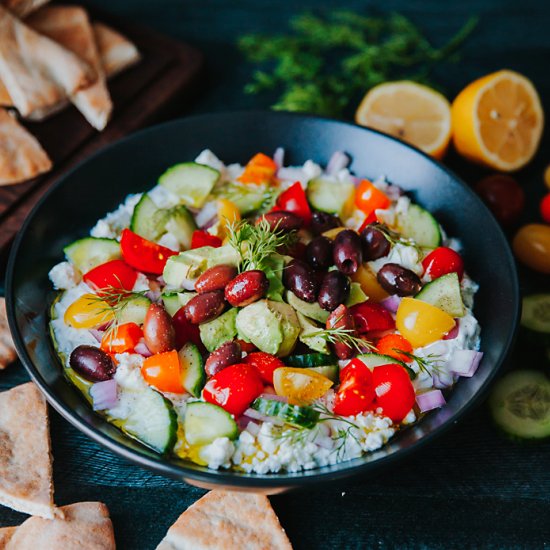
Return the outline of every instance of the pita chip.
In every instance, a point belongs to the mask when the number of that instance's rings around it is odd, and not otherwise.
[[[141,58],[139,52],[134,44],[124,36],[106,25],[102,23],[97,22],[92,25],[97,44],[102,65],[105,73],[109,78],[137,63]]]
[[[1,80],[0,81],[0,106],[7,106],[5,107],[13,106],[13,102],[5,86]]]
[[[211,491],[186,510],[169,529],[165,537],[156,550],[241,550],[245,548],[249,550],[291,550],[292,547],[267,497],[257,494],[217,491]]]
[[[51,169],[52,163],[48,156],[39,143],[9,112],[0,108],[0,185],[14,184],[31,179]],[[7,345],[8,341],[0,332],[0,341]],[[0,356],[3,354],[0,346]]]
[[[43,5],[49,2],[49,0],[3,0],[2,3],[5,7],[18,16],[22,18],[34,11]]]
[[[0,537],[0,550],[81,550],[85,549],[94,550],[115,550],[115,542],[113,528],[107,507],[103,503],[97,502],[81,502],[59,508],[64,514],[64,519],[58,518],[49,520],[38,517],[31,517],[24,522],[10,534],[7,543],[3,546]]]
[[[2,370],[15,360],[17,356],[14,344],[11,335],[7,319],[6,307],[4,298],[0,298],[0,370]]]
[[[88,63],[96,71],[97,79],[93,84],[70,95],[70,99],[94,128],[101,130],[105,128],[112,112],[112,102],[107,88],[105,75],[101,64],[94,34],[86,10],[77,6],[46,6],[27,19],[27,23],[35,30],[60,44]]]
[[[7,527],[3,528],[0,528],[0,550],[4,550],[16,531],[17,527]]]
[[[44,398],[35,385],[30,382],[0,394],[0,504],[7,506],[24,513],[38,515],[47,518],[53,518],[59,513],[53,504],[52,463],[47,406]]]

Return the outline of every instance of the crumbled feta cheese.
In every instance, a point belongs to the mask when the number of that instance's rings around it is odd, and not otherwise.
[[[464,304],[467,308],[472,309],[474,300],[474,296],[480,286],[476,283],[465,274],[461,282],[461,293]]]
[[[204,165],[208,166],[220,172],[220,181],[225,181],[227,176],[225,164],[211,151],[209,149],[205,149],[196,157],[195,162]]]
[[[81,281],[82,275],[78,269],[72,264],[68,262],[61,262],[52,268],[49,273],[49,277],[55,289],[61,290],[64,289],[71,289],[77,286]]]
[[[90,233],[92,237],[103,238],[118,238],[123,229],[129,227],[134,208],[141,198],[142,194],[132,194],[127,196],[124,202],[115,210],[106,215],[103,219],[99,220],[93,228]]]
[[[147,193],[149,197],[158,208],[172,208],[179,205],[180,201],[178,196],[170,191],[165,186],[161,185],[156,185]]]
[[[201,448],[199,452],[199,456],[203,461],[207,463],[208,467],[212,469],[217,469],[221,467],[229,468],[231,463],[231,458],[235,450],[234,444],[226,437],[225,437],[215,439],[212,443]]]
[[[310,180],[318,177],[322,175],[322,170],[320,166],[311,160],[307,160],[304,164],[302,168],[303,172],[307,179],[305,183]]]
[[[373,261],[367,262],[375,274],[387,263],[396,263],[414,272],[419,275],[422,275],[423,269],[420,259],[418,249],[414,246],[409,246],[401,243],[397,243],[392,246],[390,253],[386,256]]]
[[[150,290],[150,287],[148,278],[142,273],[138,273],[136,280],[134,284],[133,291],[138,292],[146,291]]]

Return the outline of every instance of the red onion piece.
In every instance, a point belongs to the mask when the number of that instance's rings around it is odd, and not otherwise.
[[[416,402],[421,412],[427,412],[434,409],[439,408],[446,404],[445,398],[442,393],[439,389],[435,389],[416,395]]]
[[[161,292],[156,290],[154,291],[152,290],[145,293],[145,296],[151,300],[151,302],[155,302],[155,303],[159,301],[161,296]]]
[[[89,329],[89,333],[100,343],[102,340],[102,336],[103,338],[104,331],[103,331],[96,329]]]
[[[149,357],[153,355],[153,354],[149,349],[145,343],[146,342],[142,339],[141,339],[134,349],[135,352],[145,357]]]
[[[99,382],[92,385],[90,389],[90,394],[93,401],[93,410],[103,410],[110,409],[116,406],[118,399],[118,394],[117,383],[115,379],[111,379],[105,381]]]
[[[251,408],[249,408],[244,411],[244,416],[251,418],[251,419],[263,422],[269,422],[275,425],[279,425],[280,426],[284,424],[283,420],[279,418],[265,415]]]
[[[212,221],[217,218],[218,206],[216,201],[212,201],[205,204],[203,208],[197,213],[195,220],[198,226],[203,229],[212,225]]]
[[[282,167],[283,167],[285,151],[283,147],[278,147],[275,151],[273,157],[273,159],[278,169]]]
[[[448,366],[450,371],[463,377],[471,377],[475,374],[483,356],[483,352],[479,352],[474,350],[456,350],[451,357]]]
[[[396,295],[392,295],[380,302],[380,306],[381,305],[386,309],[392,313],[396,313],[399,306],[401,302],[402,298]]]
[[[332,175],[337,173],[348,166],[350,162],[350,158],[346,154],[341,151],[336,151],[330,158],[325,171],[327,175]]]
[[[454,339],[458,336],[459,330],[459,320],[455,318],[455,325],[443,338],[443,340],[450,340]]]
[[[280,396],[276,394],[267,393],[263,393],[258,397],[265,399],[267,399],[284,403],[288,403],[288,398],[283,396]]]

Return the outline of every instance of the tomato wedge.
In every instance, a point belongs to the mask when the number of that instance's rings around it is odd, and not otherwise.
[[[276,206],[271,210],[274,211],[281,210],[293,213],[301,217],[304,221],[304,225],[309,225],[312,218],[311,210],[305,193],[300,182],[296,182],[277,197]]]
[[[273,355],[259,351],[257,352],[249,353],[243,360],[244,363],[251,365],[256,368],[262,379],[268,384],[273,385],[273,374],[276,369],[286,366],[281,360]]]
[[[334,400],[334,413],[343,416],[353,416],[372,409],[375,396],[372,373],[366,365],[358,359],[354,359],[340,372],[340,385]]]
[[[415,401],[415,391],[410,379],[409,374],[403,366],[396,364],[388,364],[374,368],[372,375],[376,397],[374,404],[375,409],[379,407],[382,409],[382,414],[388,417],[394,422],[401,422],[411,410]]]
[[[462,279],[464,272],[464,263],[462,258],[457,252],[450,248],[446,247],[438,247],[431,252],[423,259],[422,264],[426,275],[430,277],[432,280],[453,272],[456,272],[459,278]]]
[[[187,318],[185,314],[185,305],[176,312],[172,318],[176,336],[176,348],[179,349],[187,342],[191,342],[198,346],[201,351],[205,348],[201,340],[200,335],[199,325],[192,324]]]
[[[128,229],[124,229],[122,233],[120,245],[123,257],[127,264],[142,272],[158,275],[162,274],[168,258],[179,253],[172,250],[145,239]]]
[[[350,312],[353,317],[357,331],[362,334],[373,331],[383,331],[395,329],[395,322],[389,311],[379,304],[367,302],[363,302],[350,308]]]
[[[136,324],[131,322],[120,325],[112,331],[107,331],[103,336],[101,343],[101,349],[109,353],[121,353],[133,351],[135,347],[139,342],[143,335],[141,328]]]
[[[218,237],[210,234],[205,231],[199,230],[195,230],[193,233],[191,243],[191,249],[202,248],[200,247],[209,246],[217,248],[222,246],[222,240]]]
[[[102,295],[101,290],[108,289],[132,290],[136,281],[138,275],[137,271],[122,260],[112,260],[98,266],[87,272],[83,277],[84,282],[97,291],[98,295]]]
[[[144,360],[141,370],[142,376],[148,384],[163,392],[178,393],[184,393],[184,389],[181,382],[180,365],[177,351],[173,350],[172,351],[156,354],[149,357]]]

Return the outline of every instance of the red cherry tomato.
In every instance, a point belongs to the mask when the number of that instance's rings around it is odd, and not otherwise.
[[[375,395],[374,408],[382,408],[382,414],[388,417],[394,422],[401,422],[413,407],[415,400],[415,391],[410,379],[409,375],[403,366],[396,364],[389,364],[375,367],[372,373]]]
[[[204,246],[209,246],[217,248],[222,246],[222,240],[218,237],[210,234],[205,231],[199,230],[195,230],[193,233],[191,243],[191,249],[200,248]]]
[[[258,371],[253,366],[245,364],[236,364],[225,368],[210,379],[206,384],[203,390],[202,396],[206,401],[220,406],[230,413],[237,417],[243,414],[255,398],[256,399],[263,391],[264,387]]]
[[[372,409],[373,401],[375,397],[372,374],[368,367],[358,359],[354,359],[340,372],[340,386],[335,396],[333,409],[335,414],[343,416],[350,416],[359,414]]]
[[[185,314],[185,307],[181,307],[174,315],[172,318],[176,336],[176,348],[179,349],[187,342],[191,342],[198,346],[201,351],[205,348],[201,340],[200,335],[199,325],[192,324],[187,318]]]
[[[296,182],[285,191],[278,196],[276,203],[276,207],[272,210],[282,210],[291,212],[301,217],[304,221],[305,225],[309,225],[311,221],[312,215],[310,207],[308,203],[306,195],[302,187],[300,182]]]
[[[137,278],[138,274],[135,270],[122,260],[112,260],[96,267],[86,273],[83,277],[84,282],[97,291],[98,295],[102,295],[101,289],[115,289],[132,290]]]
[[[541,215],[543,219],[545,222],[550,224],[550,193],[548,193],[541,201],[540,205],[540,209]]]
[[[280,359],[268,353],[259,351],[248,354],[243,360],[244,363],[251,365],[256,368],[262,379],[268,384],[273,385],[273,373],[278,368],[284,367],[285,365]]]
[[[524,207],[525,199],[524,191],[513,177],[503,174],[494,174],[480,180],[475,186],[475,190],[497,219],[500,222],[504,225],[508,225],[516,221],[522,212]]]
[[[179,253],[145,239],[128,229],[123,229],[121,239],[121,247],[123,258],[128,264],[142,272],[161,275],[168,258]]]
[[[428,275],[432,280],[453,272],[457,273],[459,279],[462,279],[464,272],[464,263],[460,255],[449,247],[438,247],[431,252],[423,259],[422,264],[426,275]]]
[[[395,322],[389,311],[382,306],[376,303],[364,302],[351,307],[350,312],[354,319],[356,330],[361,334],[373,331],[383,331],[395,329]]]
[[[245,342],[244,340],[240,339],[235,339],[236,343],[240,345],[242,352],[244,352],[248,354],[257,351],[258,349],[255,345],[250,342]]]

